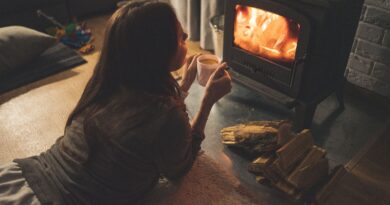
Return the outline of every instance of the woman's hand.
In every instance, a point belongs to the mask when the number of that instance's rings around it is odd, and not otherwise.
[[[204,98],[204,103],[205,103],[210,106],[211,106],[221,98],[230,92],[232,87],[231,82],[231,78],[229,74],[225,69],[227,68],[227,64],[226,63],[222,63],[210,77],[206,85],[206,90]]]
[[[228,93],[229,93],[232,87],[231,84],[231,78],[228,72],[225,71],[227,64],[223,62],[210,77],[206,85],[206,91],[200,109],[194,118],[192,122],[192,130],[199,133],[203,133],[209,115],[213,104]]]
[[[189,90],[196,77],[197,73],[197,59],[200,55],[201,54],[198,54],[188,57],[184,70],[183,74],[183,78],[180,85],[182,90],[186,92]]]

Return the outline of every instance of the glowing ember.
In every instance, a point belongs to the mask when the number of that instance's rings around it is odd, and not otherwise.
[[[252,53],[270,59],[286,62],[294,62],[297,45],[299,28],[300,28],[299,24],[282,16],[278,15],[274,13],[251,7],[248,7],[237,5],[235,9],[236,13],[234,28],[234,43],[235,45]]]

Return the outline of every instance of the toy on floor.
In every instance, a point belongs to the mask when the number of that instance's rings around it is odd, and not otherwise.
[[[92,43],[93,39],[91,29],[87,28],[85,23],[80,24],[75,21],[66,25],[60,23],[53,17],[49,16],[40,10],[38,10],[37,15],[45,18],[51,22],[56,26],[52,32],[57,39],[64,44],[68,46],[78,50],[81,54],[87,54],[93,51],[95,47]]]

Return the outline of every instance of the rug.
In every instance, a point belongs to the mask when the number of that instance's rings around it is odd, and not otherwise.
[[[0,78],[0,94],[8,91],[38,80],[48,76],[74,67],[82,64],[86,62],[77,52],[69,48],[61,43],[57,43],[45,51],[37,58],[27,65],[20,68],[15,69],[15,71],[1,75]]]
[[[228,173],[208,156],[205,154],[200,154],[194,164],[192,168],[186,176],[178,182],[171,182],[167,180],[161,179],[157,186],[151,192],[146,199],[145,204],[150,205],[228,205],[243,205],[262,204],[253,197],[245,188],[241,186],[238,180],[232,175]]]

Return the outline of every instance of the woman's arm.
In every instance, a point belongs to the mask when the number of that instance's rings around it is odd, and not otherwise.
[[[201,106],[198,112],[192,122],[192,131],[198,133],[203,133],[212,107],[218,100],[230,92],[231,88],[231,78],[229,74],[225,70],[228,66],[223,62],[211,76],[206,86],[206,91],[202,101]]]
[[[156,144],[156,162],[160,172],[170,179],[176,179],[186,174],[190,170],[200,148],[201,143],[204,138],[204,130],[213,104],[230,91],[231,87],[231,78],[225,70],[227,64],[222,64],[211,77],[206,87],[206,91],[200,108],[190,126],[188,116],[184,109],[175,108],[166,115],[166,119],[161,131],[161,137],[158,137]]]
[[[200,145],[204,138],[203,133],[196,133],[192,131],[189,121],[188,115],[184,109],[175,108],[168,113],[167,114],[159,136],[155,144],[157,153],[154,155],[156,158],[156,163],[160,173],[169,179],[173,180],[179,178],[187,173],[190,169],[200,149]]]
[[[204,131],[209,115],[212,108],[213,104],[204,98],[201,104],[201,106],[195,117],[193,119],[191,124],[192,130],[195,133],[204,133]]]

